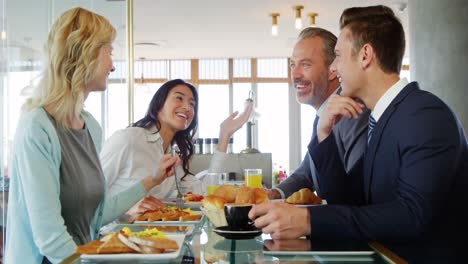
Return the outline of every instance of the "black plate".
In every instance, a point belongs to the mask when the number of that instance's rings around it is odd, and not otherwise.
[[[213,229],[214,232],[223,237],[229,239],[238,239],[236,240],[243,239],[251,239],[256,237],[262,234],[262,230],[242,231],[234,231],[230,230],[228,226],[221,226],[223,227],[218,227]]]

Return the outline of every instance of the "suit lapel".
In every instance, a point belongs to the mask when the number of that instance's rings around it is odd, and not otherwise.
[[[371,184],[373,175],[373,169],[376,153],[381,143],[381,138],[387,124],[397,109],[399,104],[405,99],[408,94],[417,89],[419,89],[417,83],[413,82],[406,85],[403,89],[391,103],[387,108],[379,119],[372,133],[372,138],[365,155],[364,166],[364,187],[366,203],[371,203],[370,188]]]

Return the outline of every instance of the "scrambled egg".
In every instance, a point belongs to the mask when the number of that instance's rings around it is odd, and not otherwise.
[[[192,208],[186,208],[181,210],[190,214],[190,215],[194,215],[195,213],[190,209]],[[177,210],[179,209],[175,206],[166,206],[166,208],[173,210]]]
[[[162,231],[160,231],[156,228],[145,229],[144,231],[136,232],[136,233],[131,230],[130,228],[126,227],[125,226],[122,230],[125,234],[129,236],[144,237],[163,238],[167,238]]]

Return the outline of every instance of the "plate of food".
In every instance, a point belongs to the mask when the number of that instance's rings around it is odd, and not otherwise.
[[[108,235],[113,233],[118,232],[124,228],[128,228],[135,233],[156,228],[160,231],[164,232],[166,234],[176,234],[181,233],[187,235],[191,235],[194,229],[194,225],[190,224],[184,225],[167,225],[163,223],[155,222],[149,224],[117,224],[113,226],[104,232],[101,232],[101,235]]]
[[[184,195],[184,205],[182,205],[186,208],[197,209],[199,209],[202,204],[201,200],[202,201],[204,197],[204,196],[200,194],[193,194],[192,192],[188,192],[188,193]],[[172,206],[176,206],[177,204],[176,199],[174,198],[170,199],[168,199],[164,201],[163,202],[167,205]]]
[[[283,202],[295,205],[298,207],[305,207],[322,205],[327,204],[325,200],[323,200],[308,188],[303,188],[298,191],[292,194],[283,201]]]
[[[145,213],[135,218],[134,224],[148,224],[152,223],[175,224],[183,225],[188,224],[197,224],[201,222],[203,215],[200,211],[192,211],[190,208],[182,209],[172,206],[167,206],[163,208],[159,208],[155,210],[145,212]]]
[[[134,232],[125,227],[119,231],[108,235],[102,238],[83,245],[76,248],[75,253],[79,253],[81,259],[94,260],[145,260],[164,260],[175,259],[180,255],[182,246],[185,239],[185,234],[166,234],[156,228],[149,229],[139,232]]]

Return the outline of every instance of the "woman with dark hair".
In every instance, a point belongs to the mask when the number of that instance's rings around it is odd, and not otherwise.
[[[140,127],[148,130],[156,124],[157,130],[161,133],[162,126],[157,114],[153,114],[161,112],[171,89],[179,85],[184,85],[189,88],[192,93],[193,97],[189,103],[192,107],[193,112],[191,115],[191,123],[188,118],[182,117],[188,121],[188,127],[182,130],[177,131],[173,136],[171,142],[163,142],[167,144],[177,144],[180,151],[179,155],[182,161],[182,165],[184,172],[184,177],[190,173],[189,168],[189,159],[194,153],[194,147],[192,143],[193,139],[198,127],[198,94],[196,88],[191,84],[180,79],[176,79],[167,82],[160,87],[153,97],[149,105],[146,115],[141,119],[133,124],[132,127]],[[164,149],[167,150],[168,145],[165,145]],[[175,94],[182,95],[178,92],[175,92]],[[181,116],[179,112],[179,117]]]
[[[108,184],[109,193],[113,195],[117,194],[140,179],[153,174],[160,167],[159,162],[163,155],[170,153],[172,144],[176,143],[179,149],[180,165],[176,166],[176,170],[180,176],[180,185],[182,189],[196,193],[202,193],[202,188],[200,183],[189,170],[189,161],[194,153],[193,139],[198,127],[198,93],[193,85],[182,80],[176,79],[167,82],[161,86],[151,100],[146,115],[141,119],[128,128],[118,131],[107,140],[101,152],[101,161]],[[252,111],[252,104],[248,104],[244,112],[238,116],[238,111],[231,114],[221,125],[219,145],[226,146],[229,139],[248,119]],[[175,189],[174,177],[158,178],[158,184],[149,192],[155,197],[160,199],[169,197]]]

